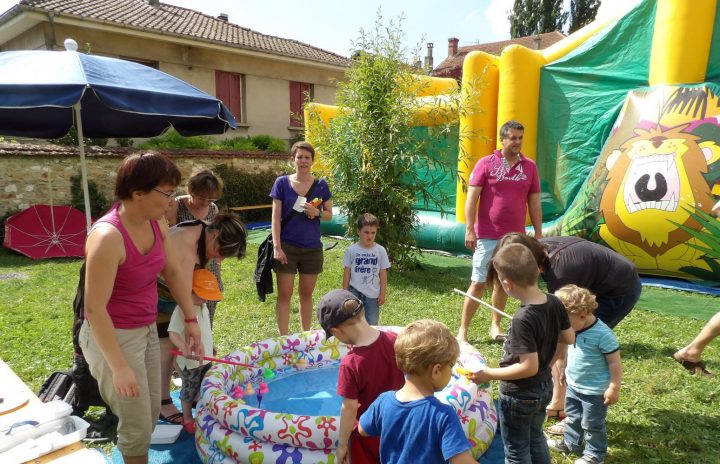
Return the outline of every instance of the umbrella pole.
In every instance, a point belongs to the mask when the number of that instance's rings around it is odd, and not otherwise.
[[[52,169],[51,165],[48,169],[48,185],[49,189],[50,211],[51,216],[52,234],[55,235],[56,233],[54,213],[54,206],[52,190]]]
[[[86,225],[88,233],[89,233],[91,225],[91,218],[89,194],[87,169],[86,165],[84,140],[81,117],[81,104],[79,102],[74,105],[75,120],[79,143],[79,149],[81,164],[81,168],[82,182],[84,201],[86,220]]]

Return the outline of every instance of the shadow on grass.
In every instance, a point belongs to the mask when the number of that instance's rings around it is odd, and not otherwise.
[[[432,293],[446,293],[451,292],[453,288],[458,288],[462,290],[466,290],[470,282],[470,267],[461,265],[436,265],[423,262],[418,269],[399,272],[394,274],[395,283],[407,288],[417,288]]]
[[[669,347],[662,347],[640,342],[623,342],[621,345],[621,353],[623,358],[646,359],[665,359],[670,358],[676,349],[673,349]]]
[[[717,440],[716,430],[720,430],[720,417],[711,417],[689,414],[680,410],[656,409],[647,418],[653,425],[640,425],[631,417],[625,422],[608,421],[607,427],[610,441],[612,461],[626,463],[634,462],[653,463],[720,463],[720,447]]]

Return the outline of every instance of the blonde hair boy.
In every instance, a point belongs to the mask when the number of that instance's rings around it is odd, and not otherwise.
[[[565,412],[567,416],[564,422],[564,435],[562,440],[552,439],[547,442],[551,449],[564,453],[583,454],[574,464],[602,464],[607,454],[607,433],[605,424],[608,406],[616,403],[619,397],[622,375],[622,371],[619,342],[610,328],[593,314],[598,306],[595,296],[589,290],[573,285],[566,285],[554,293],[566,308],[572,329],[576,332],[576,343],[569,347],[564,376],[567,386],[565,398]]]
[[[414,462],[424,463],[447,462],[454,464],[476,464],[469,451],[470,446],[454,409],[436,399],[434,393],[443,389],[451,379],[451,370],[459,354],[458,342],[446,326],[440,322],[429,320],[420,320],[410,324],[399,334],[395,343],[395,350],[398,367],[406,374],[405,383],[399,391],[382,393],[360,418],[358,430],[362,436],[380,436],[380,461],[389,463]]]
[[[573,284],[569,284],[559,289],[554,293],[561,301],[565,307],[566,311],[570,314],[587,315],[593,314],[598,307],[595,295],[587,289],[578,286]]]
[[[430,366],[438,366],[453,365],[459,355],[459,345],[456,339],[443,323],[426,319],[410,323],[399,335],[395,343],[395,350],[398,367],[407,374],[423,376]]]

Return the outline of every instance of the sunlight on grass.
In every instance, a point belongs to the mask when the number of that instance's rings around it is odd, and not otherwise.
[[[694,337],[702,327],[704,321],[649,312],[641,304],[616,329],[622,348],[624,379],[619,403],[609,409],[608,424],[610,451],[608,461],[619,463],[720,463],[720,445],[717,439],[720,428],[720,383],[717,378],[709,379],[690,376],[671,358],[671,354]],[[0,274],[24,273],[27,279],[0,279],[0,355],[35,392],[47,376],[54,371],[70,369],[72,361],[72,306],[80,260],[31,261],[3,249],[0,253]],[[403,326],[414,319],[431,318],[443,321],[455,332],[459,323],[462,299],[452,292],[452,288],[467,289],[471,263],[466,259],[426,255],[422,269],[401,273],[390,271],[387,302],[381,311],[381,324]],[[264,303],[258,302],[252,277],[257,245],[250,245],[248,259],[242,262],[226,260],[223,264],[226,300],[219,304],[215,322],[215,339],[220,353],[227,353],[253,341],[277,335],[274,313],[274,294]],[[469,335],[474,345],[496,366],[501,353],[501,346],[486,339],[490,313],[480,308]],[[347,244],[342,242],[325,255],[325,271],[320,277],[316,297],[342,284],[341,260]],[[720,342],[715,341],[705,352],[708,370],[720,373]],[[691,307],[701,304],[706,310],[720,307],[716,298],[683,294]],[[296,294],[292,303],[291,330],[299,330]],[[553,452],[553,463],[573,462]],[[508,310],[513,313],[518,302],[509,300]],[[652,292],[671,292],[654,288]]]

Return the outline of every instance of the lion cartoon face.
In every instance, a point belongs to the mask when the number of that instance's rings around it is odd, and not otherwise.
[[[608,157],[606,165],[609,172],[607,177],[608,183],[603,193],[600,205],[608,227],[613,234],[639,246],[652,255],[658,255],[690,236],[679,228],[675,224],[691,225],[695,222],[687,211],[702,210],[708,213],[713,204],[709,185],[703,176],[709,164],[718,159],[714,144],[698,144],[699,137],[682,131],[688,125],[683,125],[667,130],[658,127],[649,130],[635,129],[636,136],[628,140]]]

